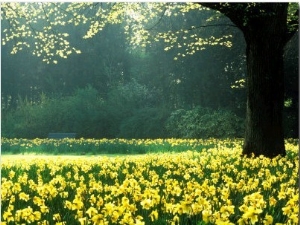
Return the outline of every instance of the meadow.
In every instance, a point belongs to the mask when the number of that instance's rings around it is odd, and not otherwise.
[[[32,140],[2,139],[2,151],[8,154],[14,153],[15,155],[2,155],[1,160],[1,224],[105,224],[129,224],[185,225],[224,224],[277,224],[298,224],[299,204],[299,170],[298,140],[286,140],[287,156],[270,159],[264,157],[246,158],[241,156],[242,140],[219,140],[215,139],[201,140],[176,139],[138,140],[113,139],[95,140],[46,140],[38,139]],[[44,152],[52,155],[45,156]]]
[[[89,154],[87,155],[108,154],[141,154],[150,153],[173,152],[182,152],[188,150],[202,151],[201,150],[220,146],[220,140],[212,138],[208,139],[86,139],[82,138],[78,139],[72,139],[68,138],[60,139],[21,139],[13,138],[15,139],[1,138],[1,150],[2,154],[47,154],[62,155],[66,154],[71,155],[82,155]],[[236,146],[242,144],[242,139],[223,139],[221,142],[223,146],[234,148]]]

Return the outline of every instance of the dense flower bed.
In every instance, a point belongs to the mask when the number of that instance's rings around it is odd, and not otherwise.
[[[299,194],[298,179],[298,146],[287,142],[288,153],[286,157],[278,157],[271,159],[262,157],[256,158],[247,158],[241,157],[241,146],[236,144],[234,148],[230,148],[221,141],[217,147],[204,149],[200,152],[190,151],[179,153],[163,153],[140,155],[111,157],[99,156],[78,157],[64,156],[25,156],[3,157],[1,171],[1,224],[142,224],[263,224],[298,224],[298,198]]]

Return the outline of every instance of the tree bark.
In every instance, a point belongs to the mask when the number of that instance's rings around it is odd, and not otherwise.
[[[256,156],[263,155],[271,158],[280,155],[285,155],[284,136],[282,120],[282,116],[284,101],[284,94],[283,51],[285,43],[287,8],[282,6],[274,5],[273,11],[276,15],[276,19],[272,16],[268,16],[260,18],[252,18],[248,23],[247,27],[244,31],[245,38],[247,45],[246,55],[247,59],[247,102],[246,125],[245,139],[244,141],[243,154],[249,156],[253,154]]]
[[[282,114],[284,101],[283,62],[282,50],[273,48],[275,43],[271,44],[270,42],[277,42],[269,40],[269,43],[264,43],[259,40],[252,40],[248,43],[247,60],[247,102],[246,125],[245,139],[243,153],[250,156],[253,152],[255,156],[262,155],[273,157],[277,155],[285,155],[284,139],[282,119]]]

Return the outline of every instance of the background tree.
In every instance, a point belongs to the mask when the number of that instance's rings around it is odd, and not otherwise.
[[[299,109],[299,33],[296,33],[291,40],[287,43],[285,47],[284,58],[284,74],[285,90],[285,94],[284,113],[283,111],[284,118],[283,120],[284,124],[285,136],[293,136],[298,137],[299,132],[298,119],[299,113],[298,115]]]

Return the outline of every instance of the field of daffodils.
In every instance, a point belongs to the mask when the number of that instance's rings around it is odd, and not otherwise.
[[[217,147],[205,148],[200,151],[193,150],[181,152],[159,153],[113,156],[100,155],[78,156],[51,156],[26,154],[22,155],[2,156],[1,161],[1,225],[9,224],[70,225],[83,224],[108,225],[118,224],[127,225],[161,225],[168,224],[172,225],[237,224],[241,225],[248,224],[278,225],[283,224],[298,224],[299,206],[299,166],[298,145],[294,142],[286,142],[287,156],[270,159],[262,157],[254,158],[247,158],[241,157],[241,144],[233,144],[230,148],[220,140]]]

